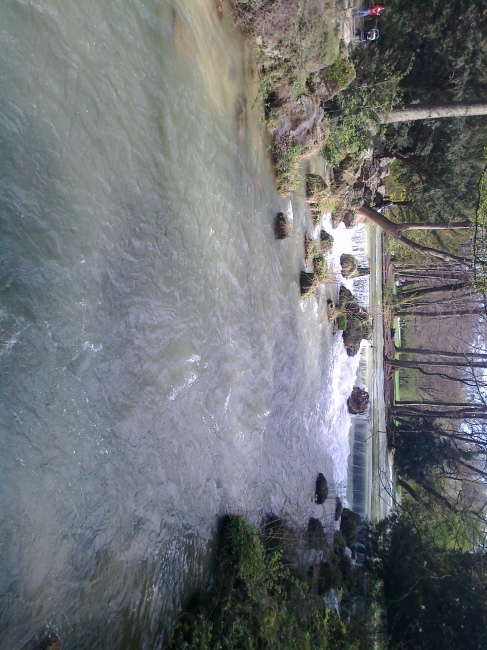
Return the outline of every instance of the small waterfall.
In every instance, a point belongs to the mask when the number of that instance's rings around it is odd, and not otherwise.
[[[370,306],[370,280],[368,275],[359,277],[353,279],[353,283],[352,292],[356,297],[360,305],[367,308]]]
[[[367,419],[357,416],[352,422],[350,432],[350,443],[351,451],[349,459],[349,476],[347,488],[347,499],[353,511],[365,518],[367,514],[367,502],[366,493],[368,462],[368,448],[367,444],[370,433],[370,423]]]
[[[355,227],[351,242],[352,244],[352,253],[358,261],[361,267],[365,267],[369,266],[369,259],[367,247],[367,232],[364,224]],[[356,297],[360,305],[367,308],[370,306],[370,275],[365,275],[353,279],[353,285],[352,292]]]
[[[370,447],[369,442],[372,431],[369,407],[364,414],[352,417],[349,435],[350,445],[350,452],[348,468],[347,499],[352,510],[363,517],[367,517],[368,511],[369,491],[368,487],[369,483],[368,479],[370,470]],[[360,352],[360,360],[356,376],[355,384],[365,389],[369,388],[369,367],[370,345],[363,345]]]
[[[363,415],[351,416],[349,432],[349,450],[346,497],[350,508],[363,517],[370,517],[372,451],[370,442],[372,434],[372,422],[370,408]],[[333,229],[331,215],[324,215],[321,224],[318,228],[323,228],[334,237],[334,246],[328,257],[329,264],[335,274],[338,288],[342,284],[352,292],[361,306],[369,308],[371,303],[370,274],[352,279],[346,279],[341,276],[340,256],[346,252],[355,256],[361,266],[370,266],[368,231],[364,223],[348,230],[343,223]],[[358,366],[356,362],[349,364],[349,370],[354,376],[353,385],[357,385],[372,393],[371,363],[372,351],[369,343],[363,341],[359,354],[360,356]]]

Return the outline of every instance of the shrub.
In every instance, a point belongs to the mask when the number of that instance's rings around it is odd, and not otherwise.
[[[299,170],[300,155],[303,150],[303,146],[294,139],[289,133],[285,133],[283,136],[275,140],[271,146],[272,159],[275,169],[278,189],[281,194],[286,194],[296,189],[300,181]]]
[[[326,609],[325,599],[313,590],[308,572],[286,566],[280,545],[275,543],[278,531],[289,530],[281,520],[274,520],[272,526],[266,526],[263,537],[242,517],[229,516],[224,519],[214,584],[210,591],[196,594],[187,610],[181,614],[170,638],[169,646],[170,650],[213,650],[218,648],[228,650],[294,650],[299,647],[305,650],[350,650],[369,647],[366,635],[361,631],[362,640],[357,642],[357,634],[352,638],[340,616],[334,611]],[[338,555],[332,566],[340,567],[340,560]],[[322,583],[331,581],[327,578]]]
[[[346,58],[338,58],[334,63],[323,71],[320,75],[323,81],[325,82],[331,93],[335,94],[342,91],[349,86],[356,76],[354,65]]]
[[[347,315],[343,314],[337,318],[336,323],[338,329],[341,330],[346,330],[347,326]]]

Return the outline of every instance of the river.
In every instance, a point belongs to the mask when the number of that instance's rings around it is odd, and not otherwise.
[[[326,319],[326,298],[301,300],[298,281],[302,266],[304,229],[312,224],[299,192],[291,201],[277,196],[248,57],[227,5],[222,20],[213,1],[163,3],[153,0],[6,0],[0,4],[0,259],[1,263],[0,436],[0,648],[31,649],[45,628],[57,632],[65,650],[158,648],[183,598],[206,579],[218,516],[239,511],[258,523],[271,510],[304,527],[309,516],[319,517],[330,532],[335,529],[333,497],[322,506],[313,503],[316,473],[326,474],[332,496],[346,494],[350,419],[344,403],[353,386],[358,357],[350,359]],[[276,242],[272,228],[277,210],[285,210],[294,221],[293,237]]]

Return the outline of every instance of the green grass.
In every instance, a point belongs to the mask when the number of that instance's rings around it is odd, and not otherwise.
[[[336,320],[336,325],[339,330],[346,330],[347,326],[347,318],[346,314],[341,314]]]
[[[297,189],[301,179],[301,175],[299,171],[300,155],[303,150],[303,145],[296,142],[292,136],[287,134],[279,139],[274,141],[271,147],[272,158],[275,169],[277,186],[281,194],[286,194]]]
[[[473,246],[474,258],[474,286],[475,290],[485,292],[487,291],[487,169],[486,167],[479,184],[479,203],[476,215],[475,233]]]

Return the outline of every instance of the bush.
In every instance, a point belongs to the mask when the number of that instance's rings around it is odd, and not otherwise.
[[[300,181],[299,169],[300,155],[303,150],[303,145],[298,143],[288,132],[281,137],[275,140],[271,146],[272,160],[275,168],[277,188],[281,194],[286,194],[296,189]]]
[[[169,644],[170,650],[208,650],[218,648],[228,650],[294,650],[298,648],[305,650],[348,650],[371,647],[363,629],[352,636],[338,614],[326,608],[324,598],[313,591],[307,571],[291,570],[284,562],[281,545],[275,543],[280,531],[290,532],[280,520],[275,520],[265,530],[266,534],[260,537],[256,529],[241,517],[229,516],[224,519],[214,584],[210,591],[197,594],[186,611],[181,614],[172,634]],[[330,582],[324,575],[322,582]]]
[[[341,330],[346,330],[347,326],[347,316],[344,314],[337,318],[336,324],[338,329]]]
[[[346,58],[338,58],[334,63],[323,71],[320,76],[330,90],[334,94],[340,92],[349,86],[355,77],[355,69],[352,63]]]

